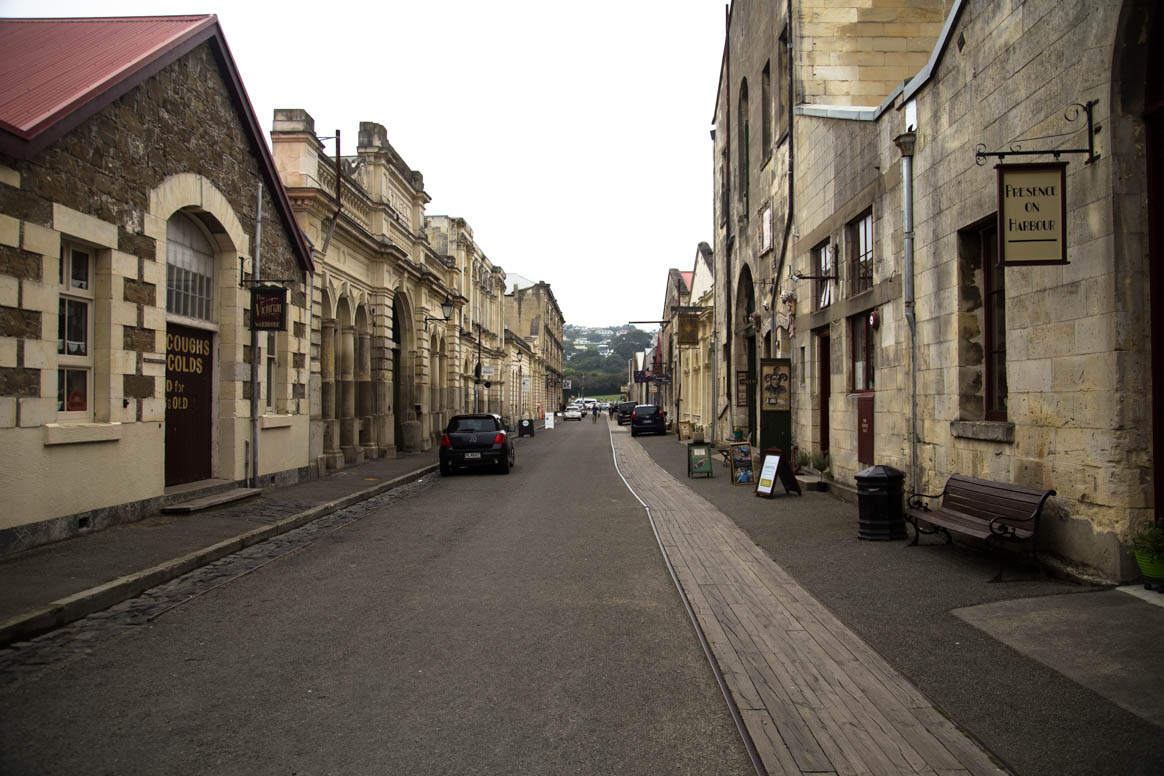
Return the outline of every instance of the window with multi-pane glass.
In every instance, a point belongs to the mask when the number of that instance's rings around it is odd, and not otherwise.
[[[90,248],[65,243],[62,248],[61,260],[59,265],[58,332],[57,412],[90,412],[93,361],[91,343],[93,315],[93,286],[94,254]]]
[[[169,220],[167,228],[167,313],[205,320],[212,320],[214,252],[208,239],[192,218],[180,213]]]
[[[871,210],[866,212],[848,224],[847,233],[852,282],[852,293],[856,294],[871,289],[873,285],[873,241],[872,228],[873,222]]]
[[[825,241],[812,250],[813,259],[814,291],[814,297],[817,309],[824,309],[833,303],[834,289],[834,271],[832,247],[829,242]]]
[[[875,365],[874,332],[869,312],[850,319],[850,324],[852,347],[852,391],[857,392],[864,392],[873,391],[875,387],[874,378]]]

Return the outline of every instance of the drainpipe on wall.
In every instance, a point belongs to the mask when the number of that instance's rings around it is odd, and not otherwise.
[[[914,255],[912,162],[916,141],[916,133],[911,126],[908,131],[893,139],[902,154],[902,181],[904,276],[904,304],[905,316],[910,332],[911,425],[910,434],[910,450],[912,487],[914,494],[919,491],[919,482],[917,446],[918,441],[917,424],[917,342],[914,285]]]

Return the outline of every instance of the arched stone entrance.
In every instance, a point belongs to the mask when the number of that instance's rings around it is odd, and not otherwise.
[[[1117,305],[1134,321],[1134,314],[1146,305],[1150,311],[1148,353],[1150,360],[1152,439],[1147,444],[1152,456],[1152,501],[1159,520],[1160,505],[1164,503],[1164,53],[1158,43],[1164,33],[1164,12],[1155,4],[1132,1],[1124,2],[1113,48],[1112,75],[1112,129],[1109,143],[1118,144],[1112,159],[1116,276],[1130,282],[1117,283]]]
[[[744,438],[756,442],[758,429],[757,406],[758,365],[757,360],[757,323],[753,315],[756,309],[754,288],[750,267],[745,263],[741,268],[736,287],[733,316],[735,322],[732,340],[732,361],[738,374],[730,376],[733,425],[743,428]],[[746,406],[739,406],[740,389],[738,372],[744,372],[745,387],[742,392],[746,398]]]
[[[392,409],[395,446],[398,451],[416,451],[424,448],[422,428],[416,409],[421,395],[417,391],[417,369],[416,336],[412,306],[404,289],[397,289],[393,297],[392,318]]]

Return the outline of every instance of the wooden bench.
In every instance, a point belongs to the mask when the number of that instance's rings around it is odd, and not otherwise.
[[[1036,557],[1039,518],[1047,499],[1055,494],[1055,490],[1045,490],[973,478],[955,474],[950,476],[941,494],[934,496],[919,494],[912,495],[904,512],[907,520],[913,524],[915,536],[909,546],[917,546],[920,534],[945,533],[947,543],[952,542],[951,531],[983,540],[991,547],[1001,551],[1006,542],[1026,545],[1033,560],[1037,563]],[[941,505],[931,510],[921,499],[941,499]],[[999,572],[990,582],[1001,581],[1005,558],[1001,552]],[[920,521],[929,524],[931,529],[921,528]]]

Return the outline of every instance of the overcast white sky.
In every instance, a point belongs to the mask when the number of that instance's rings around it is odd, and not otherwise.
[[[567,323],[594,326],[660,318],[667,269],[692,270],[697,243],[712,240],[712,144],[709,136],[723,41],[725,0],[419,0],[254,3],[173,0],[0,0],[0,17],[217,14],[262,127],[269,134],[274,108],[304,108],[321,136],[342,130],[344,153],[353,153],[360,120],[384,124],[391,143],[411,167],[422,172],[431,201],[426,212],[465,217],[489,259],[511,273],[551,283]]]

